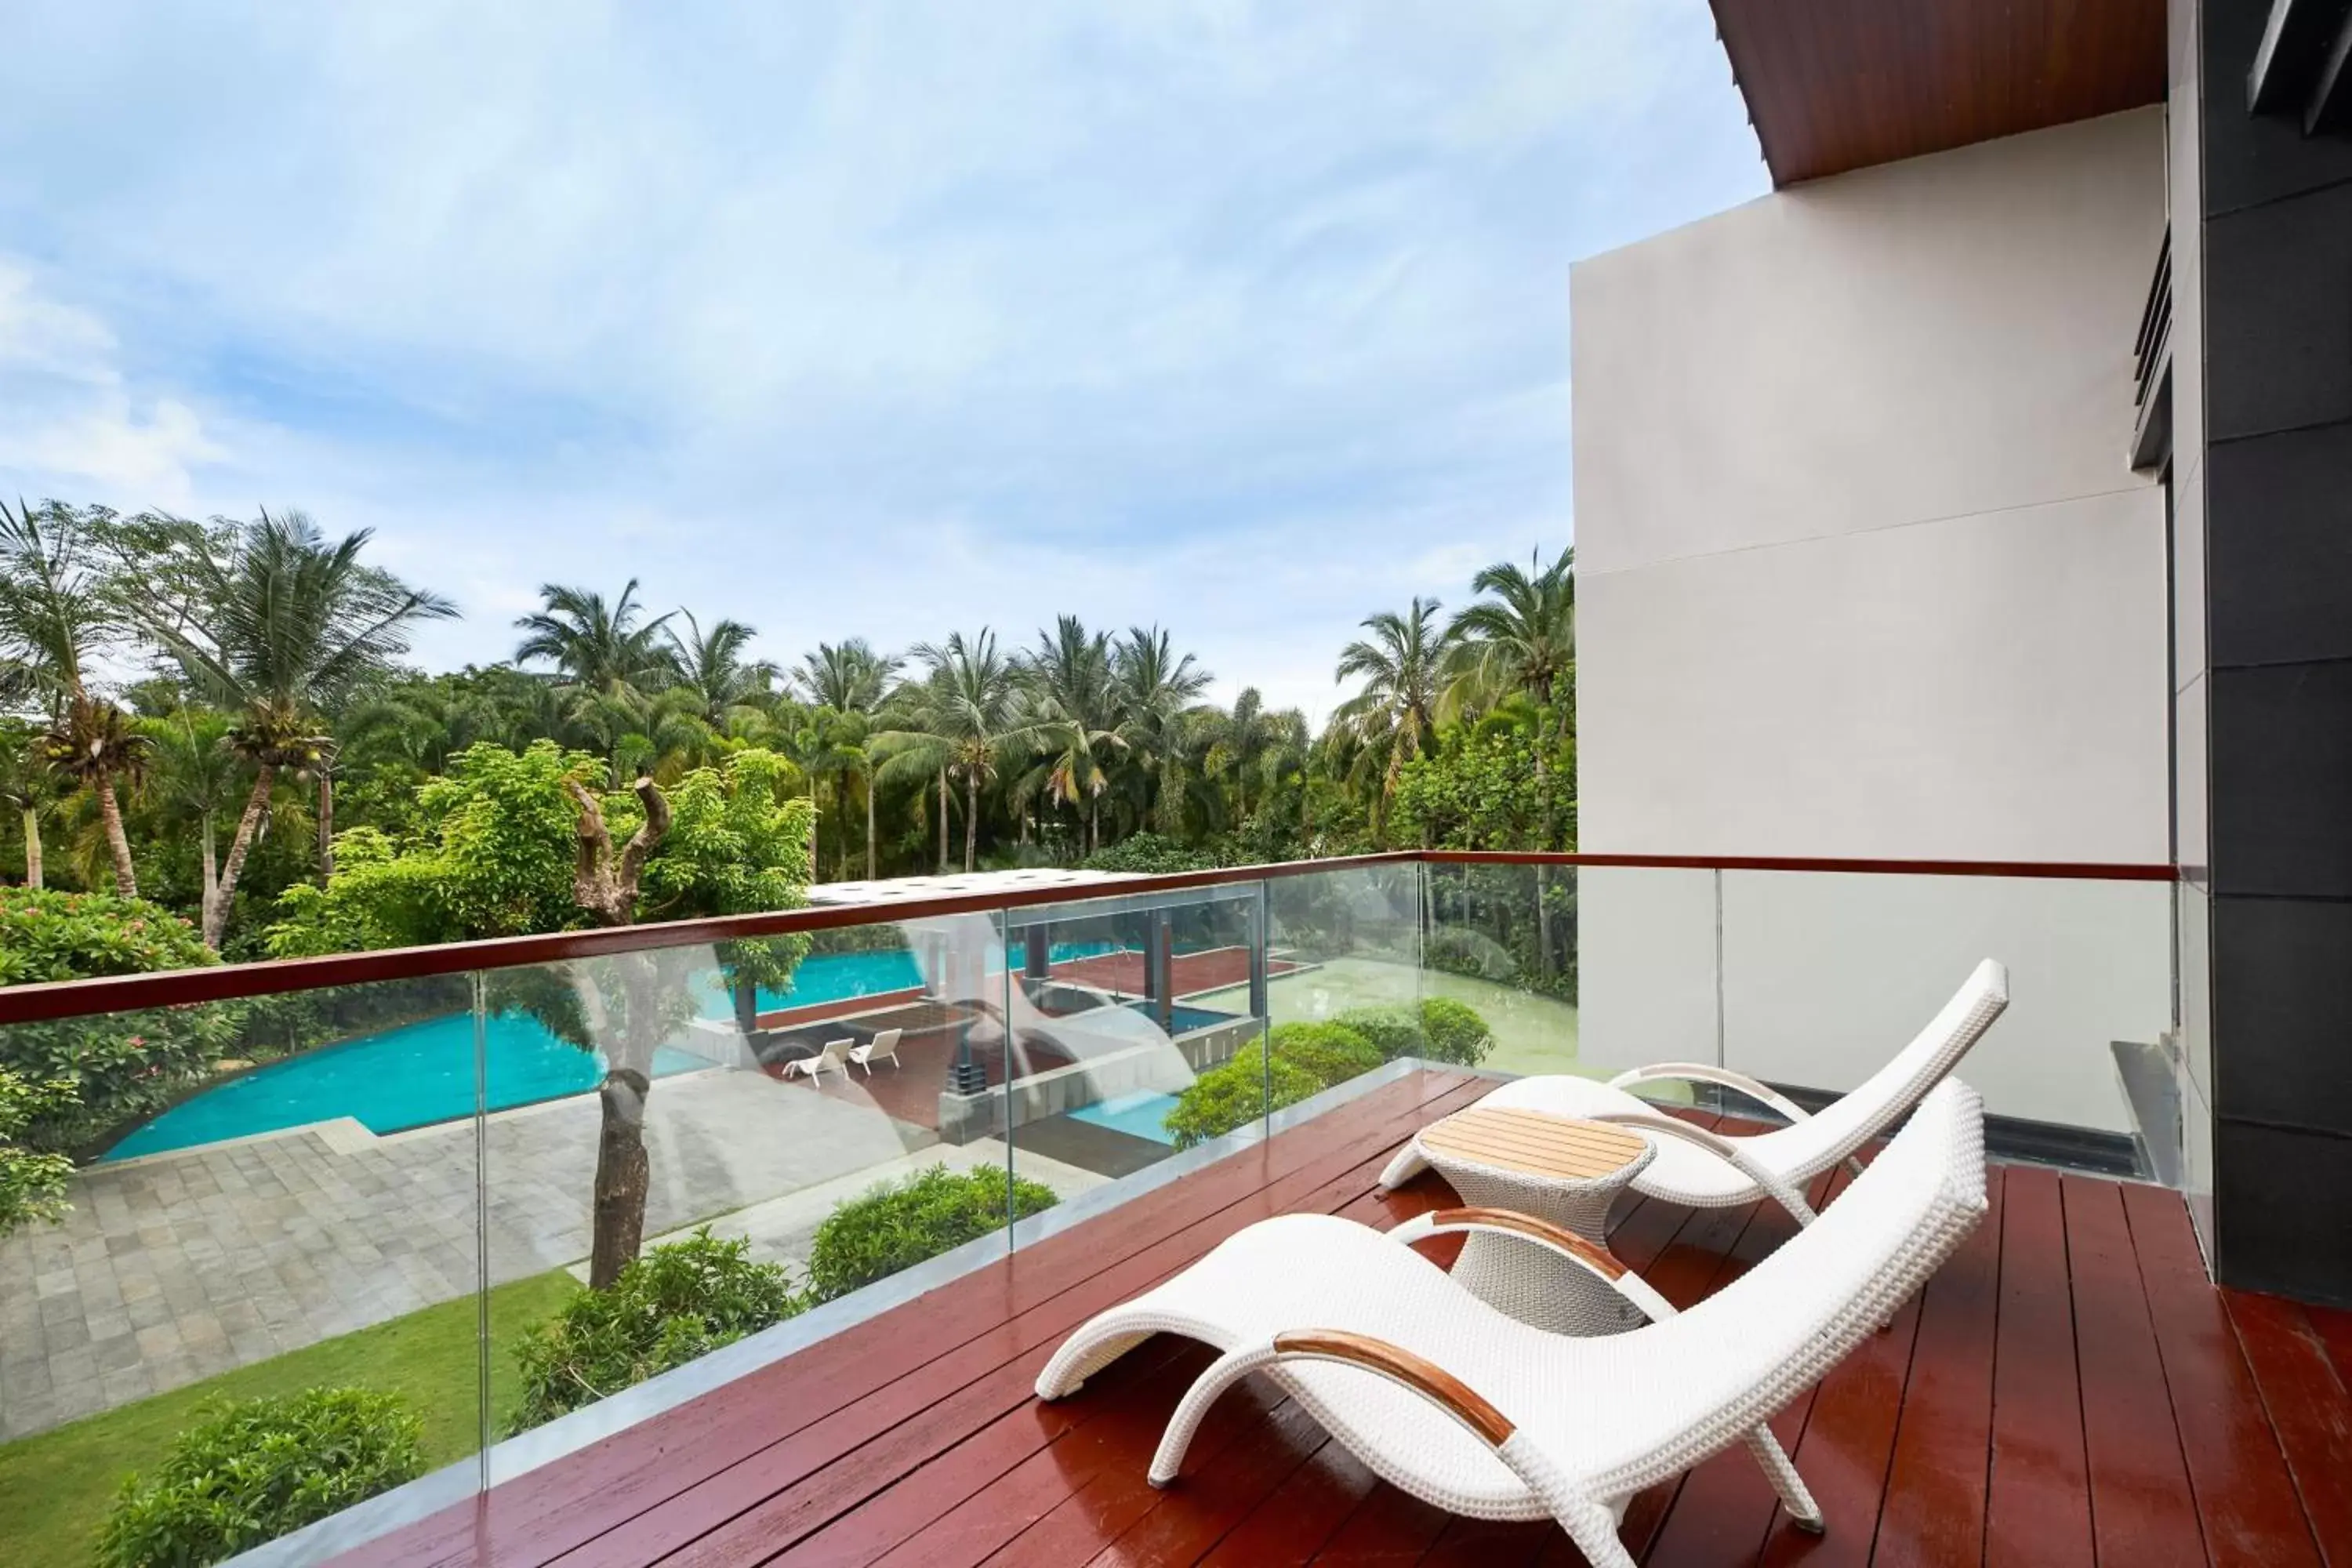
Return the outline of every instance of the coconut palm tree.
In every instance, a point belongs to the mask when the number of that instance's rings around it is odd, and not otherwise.
[[[192,821],[195,827],[200,858],[201,909],[209,910],[220,902],[216,827],[221,814],[234,805],[239,784],[239,761],[230,743],[231,721],[225,714],[184,706],[168,716],[145,720],[140,723],[152,749],[149,769],[150,798],[163,806],[174,829]]]
[[[1078,616],[1064,615],[1052,633],[1040,632],[1037,648],[1023,665],[1032,705],[1028,732],[1036,763],[1024,782],[1024,796],[1043,793],[1056,804],[1082,810],[1083,849],[1089,854],[1100,847],[1100,805],[1111,777],[1105,759],[1115,760],[1129,749],[1129,740],[1118,731],[1119,710],[1108,635],[1087,632]]]
[[[984,626],[972,638],[952,633],[944,645],[919,644],[910,652],[929,672],[910,711],[921,729],[886,732],[886,738],[898,737],[887,750],[898,758],[920,757],[941,767],[941,790],[951,776],[963,784],[965,817],[964,870],[976,868],[980,785],[994,776],[1002,750],[1019,732],[1019,684],[1014,666],[1000,652],[993,631]],[[943,792],[941,823],[944,840],[945,810]]]
[[[1142,798],[1150,803],[1160,831],[1172,835],[1180,831],[1184,788],[1183,768],[1187,754],[1186,718],[1213,677],[1189,654],[1175,656],[1169,633],[1157,626],[1130,628],[1112,647],[1112,664],[1120,733],[1139,769]]]
[[[1234,815],[1245,819],[1276,783],[1303,764],[1311,740],[1304,715],[1296,710],[1266,710],[1261,692],[1254,687],[1242,689],[1230,710],[1208,709],[1198,717],[1198,733],[1205,743],[1202,772],[1212,780],[1231,784],[1234,794]]]
[[[553,666],[557,690],[567,701],[567,720],[578,731],[596,742],[620,773],[619,756],[624,737],[639,732],[651,695],[673,683],[678,670],[664,631],[675,611],[645,621],[636,595],[640,582],[632,577],[615,599],[582,588],[553,584],[541,584],[542,607],[514,623],[526,635],[513,655],[518,665],[541,661]]]
[[[1335,680],[1360,680],[1360,689],[1333,710],[1332,729],[1344,734],[1353,751],[1355,781],[1361,787],[1369,766],[1380,768],[1376,819],[1383,818],[1386,803],[1393,795],[1404,763],[1423,753],[1433,736],[1450,639],[1438,626],[1439,601],[1415,596],[1405,615],[1381,611],[1360,623],[1372,636],[1349,643],[1340,652]]]
[[[108,514],[78,511],[54,501],[36,510],[19,500],[13,511],[0,502],[0,685],[39,700],[51,721],[40,744],[42,759],[54,773],[93,793],[100,811],[119,894],[137,897],[138,880],[123,825],[117,786],[136,773],[143,744],[119,709],[92,692],[88,677],[91,661],[118,642],[125,626],[121,605],[98,551]]]
[[[732,618],[717,620],[706,634],[691,613],[681,609],[676,613],[687,622],[688,636],[681,637],[673,626],[664,627],[675,669],[675,689],[693,694],[702,718],[713,731],[725,732],[734,720],[748,711],[756,711],[771,693],[779,670],[772,661],[748,661],[742,657],[756,629]]]
[[[24,843],[26,887],[39,890],[45,884],[45,862],[41,818],[50,801],[53,778],[41,751],[39,731],[17,721],[0,720],[0,799],[18,813]]]
[[[811,704],[844,713],[859,713],[870,717],[880,710],[888,693],[890,679],[904,661],[897,656],[877,653],[864,638],[851,638],[840,644],[820,643],[790,677],[792,686]]]
[[[179,536],[183,570],[200,603],[198,615],[142,599],[140,616],[199,694],[235,715],[227,742],[257,772],[220,874],[216,896],[201,914],[205,945],[217,948],[239,877],[278,777],[287,772],[316,781],[321,876],[331,875],[333,742],[321,718],[391,672],[409,648],[408,629],[420,621],[455,617],[456,606],[360,560],[372,531],[358,530],[331,544],[300,511],[267,513],[220,539],[190,527]]]
[[[1461,712],[1487,707],[1511,692],[1522,692],[1534,703],[1537,724],[1536,770],[1544,818],[1545,848],[1551,847],[1554,826],[1548,755],[1554,742],[1563,699],[1572,688],[1575,644],[1575,592],[1572,545],[1546,566],[1538,552],[1526,570],[1504,562],[1485,568],[1473,579],[1473,590],[1486,597],[1457,614],[1449,625],[1447,705]]]

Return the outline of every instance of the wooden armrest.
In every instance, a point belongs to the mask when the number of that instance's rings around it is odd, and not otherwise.
[[[1612,1284],[1628,1273],[1627,1266],[1606,1248],[1566,1228],[1516,1211],[1486,1207],[1466,1207],[1433,1212],[1427,1222],[1436,1230],[1473,1226],[1516,1232],[1571,1254]]]
[[[1375,1337],[1340,1331],[1310,1330],[1282,1333],[1273,1340],[1273,1348],[1279,1357],[1301,1356],[1348,1363],[1371,1370],[1412,1388],[1440,1405],[1491,1446],[1500,1447],[1516,1431],[1514,1424],[1479,1394],[1427,1359]]]

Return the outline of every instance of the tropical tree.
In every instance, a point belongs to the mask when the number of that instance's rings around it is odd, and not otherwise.
[[[265,510],[257,520],[223,534],[186,525],[173,535],[180,573],[195,606],[144,594],[133,602],[143,623],[198,692],[236,715],[227,744],[255,768],[255,777],[210,902],[200,912],[205,946],[217,949],[238,879],[279,774],[288,771],[317,782],[320,879],[333,874],[333,742],[322,717],[391,672],[409,649],[408,630],[419,621],[455,617],[456,606],[359,559],[373,532],[362,528],[331,544],[305,514],[291,510],[274,518]]]
[[[1112,647],[1112,665],[1119,719],[1118,731],[1139,771],[1140,795],[1160,832],[1172,837],[1181,831],[1187,718],[1213,677],[1189,654],[1174,655],[1170,634],[1156,626],[1133,627]]]
[[[92,661],[117,644],[124,628],[121,604],[100,548],[112,515],[96,508],[79,512],[55,500],[33,509],[19,500],[14,511],[0,501],[0,689],[37,700],[50,719],[40,743],[41,758],[54,773],[94,795],[101,815],[119,894],[136,898],[137,876],[123,823],[117,785],[136,780],[142,744],[120,710],[93,692],[89,674]]]
[[[1448,700],[1457,710],[1475,712],[1510,692],[1522,692],[1534,702],[1538,725],[1534,760],[1538,792],[1544,804],[1544,836],[1548,848],[1555,827],[1547,756],[1573,681],[1575,638],[1575,593],[1572,545],[1547,566],[1538,552],[1527,571],[1509,562],[1487,566],[1473,579],[1474,592],[1486,596],[1456,615],[1448,627]]]
[[[879,654],[863,638],[850,638],[840,644],[821,643],[791,675],[791,685],[812,704],[845,713],[877,714],[888,696],[890,680],[903,662],[898,656]]]
[[[1439,601],[1415,596],[1405,615],[1381,611],[1360,623],[1372,636],[1347,644],[1337,661],[1337,681],[1360,680],[1360,689],[1333,710],[1332,730],[1351,751],[1353,782],[1362,788],[1368,769],[1378,768],[1380,780],[1375,797],[1381,821],[1404,764],[1425,752],[1435,731],[1449,638],[1438,626]]]
[[[210,910],[220,903],[217,825],[220,816],[234,805],[239,784],[239,761],[231,741],[232,722],[226,714],[183,705],[171,714],[140,722],[150,750],[148,774],[152,803],[162,809],[164,821],[176,829],[193,825],[199,852],[200,910]]]
[[[931,747],[922,754],[942,759],[945,774],[961,781],[965,798],[964,870],[976,868],[981,784],[995,776],[1001,751],[1018,731],[1019,681],[1014,666],[1000,652],[994,632],[985,627],[969,640],[961,633],[951,634],[944,645],[918,644],[911,654],[929,669],[920,712]]]
[[[617,768],[625,737],[640,732],[651,696],[675,680],[678,669],[666,629],[674,611],[646,620],[637,600],[638,580],[632,577],[614,601],[590,590],[552,584],[541,584],[542,608],[518,619],[515,626],[527,633],[513,655],[518,665],[541,661],[553,666],[558,692],[567,700],[567,721],[593,739]]]
[[[26,887],[38,889],[45,886],[45,865],[41,817],[49,803],[52,776],[40,749],[40,732],[32,726],[15,721],[0,719],[0,801],[18,813],[23,840]]]
[[[1246,819],[1282,783],[1296,777],[1307,762],[1312,736],[1304,715],[1296,710],[1266,710],[1261,692],[1253,687],[1242,689],[1230,710],[1209,709],[1198,715],[1198,731],[1205,744],[1202,768],[1207,776],[1234,789],[1235,816]]]
[[[1107,761],[1116,763],[1130,744],[1119,730],[1119,707],[1108,635],[1087,632],[1078,616],[1064,615],[1051,633],[1040,631],[1038,645],[1023,668],[1034,705],[1030,731],[1036,763],[1024,781],[1024,796],[1043,793],[1056,805],[1082,811],[1084,853],[1099,850],[1101,800],[1111,781]]]
[[[700,717],[713,731],[725,732],[739,718],[760,711],[764,699],[770,695],[778,672],[771,661],[747,660],[743,656],[756,629],[741,621],[719,618],[706,633],[690,611],[675,612],[687,622],[688,635],[680,637],[674,626],[664,626],[675,668],[675,689],[692,696]]]

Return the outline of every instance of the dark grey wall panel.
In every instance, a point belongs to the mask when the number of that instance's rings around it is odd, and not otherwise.
[[[2224,979],[2213,998],[2217,1030],[2230,1047],[2215,1075],[2216,1113],[2352,1136],[2352,903],[2322,900],[2223,898],[2211,901],[2214,960]]]
[[[2326,663],[2216,668],[2210,675],[2212,887],[2217,893],[2352,899],[2352,660]]]
[[[2271,0],[2203,0],[2204,46],[2202,70],[2208,107],[2203,174],[2208,214],[2233,211],[2342,181],[2352,181],[2352,138],[2304,139],[2299,115],[2250,116],[2247,111],[2246,80],[2270,10]]]
[[[2214,447],[2229,438],[2352,419],[2352,184],[2342,184],[2260,206],[2209,217],[2205,226],[2204,280],[2207,307],[2207,441]]]
[[[2352,1139],[2247,1123],[2222,1117],[2216,1121],[2216,1226],[2222,1278],[2234,1286],[2340,1304],[2352,1304]]]
[[[2210,536],[2210,658],[2218,666],[2352,658],[2352,425],[2337,425],[2220,443],[2208,452],[2203,481],[2210,504],[2225,522]]]

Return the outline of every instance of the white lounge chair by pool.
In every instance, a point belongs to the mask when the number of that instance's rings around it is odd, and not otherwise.
[[[848,1077],[847,1058],[856,1042],[850,1037],[826,1042],[820,1050],[809,1057],[787,1061],[784,1066],[784,1075],[787,1081],[796,1077],[805,1077],[821,1085],[821,1074],[828,1068],[840,1072],[845,1079]]]
[[[1041,1399],[1065,1398],[1119,1355],[1160,1331],[1202,1340],[1222,1352],[1181,1400],[1150,1468],[1156,1485],[1175,1480],[1190,1441],[1214,1399],[1246,1374],[1262,1371],[1381,1479],[1434,1506],[1484,1520],[1555,1519],[1598,1568],[1633,1568],[1616,1531],[1628,1500],[1739,1441],[1750,1446],[1794,1519],[1820,1530],[1822,1516],[1764,1424],[1862,1342],[1950,1256],[1987,1211],[1980,1099],[1955,1080],[1932,1090],[1904,1130],[1830,1211],[1712,1299],[1624,1334],[1582,1339],[1535,1330],[1484,1304],[1430,1261],[1377,1231],[1332,1215],[1291,1214],[1248,1226],[1171,1280],[1083,1325],[1054,1355],[1035,1385]],[[1634,1282],[1605,1250],[1582,1241],[1558,1248],[1605,1279]],[[1496,1225],[1538,1247],[1559,1246],[1538,1222]]]
[[[864,1068],[868,1077],[872,1077],[872,1062],[887,1059],[896,1070],[899,1066],[896,1051],[903,1032],[901,1028],[893,1027],[878,1031],[866,1044],[854,1047],[848,1054],[848,1061]]]
[[[1691,1207],[1735,1206],[1777,1197],[1805,1225],[1814,1220],[1809,1207],[1788,1197],[1883,1135],[1950,1073],[2008,1005],[2008,974],[2003,964],[1987,958],[1912,1042],[1856,1089],[1811,1115],[1770,1088],[1740,1073],[1703,1064],[1666,1063],[1632,1069],[1607,1082],[1559,1074],[1522,1078],[1500,1085],[1478,1104],[1619,1123],[1651,1132],[1658,1153],[1631,1184],[1636,1192]],[[1677,1080],[1729,1088],[1763,1102],[1790,1120],[1790,1126],[1747,1137],[1725,1137],[1673,1118],[1629,1091],[1635,1085]],[[1393,1189],[1428,1167],[1415,1139],[1401,1151],[1381,1175],[1380,1186]]]

